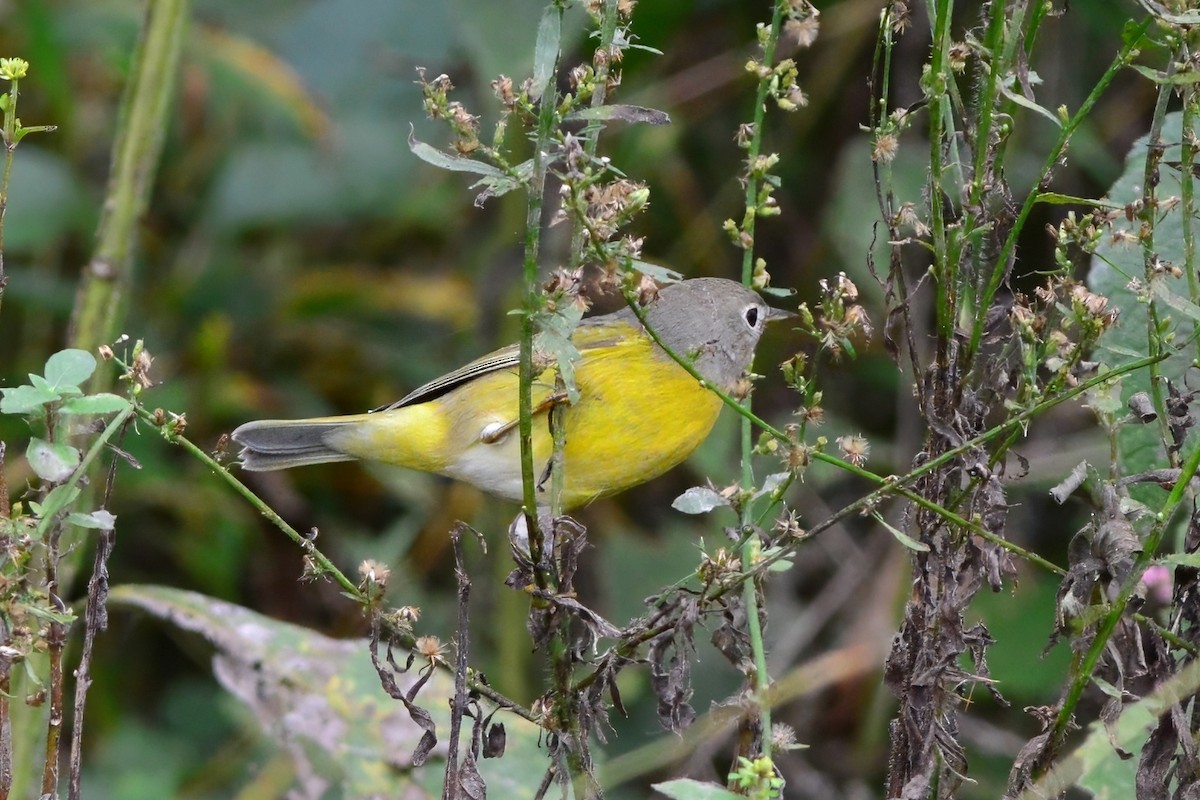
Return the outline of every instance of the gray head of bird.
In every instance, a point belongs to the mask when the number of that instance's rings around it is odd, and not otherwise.
[[[767,305],[757,293],[737,282],[716,278],[695,278],[666,286],[646,309],[647,324],[657,333],[665,345],[678,354],[692,360],[698,372],[714,385],[728,391],[751,366],[756,346],[768,322],[796,316]]]

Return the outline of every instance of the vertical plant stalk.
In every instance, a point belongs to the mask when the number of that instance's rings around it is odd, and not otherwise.
[[[1153,20],[1148,18],[1131,29],[1126,36],[1126,43],[1076,112],[1063,124],[1039,174],[1040,178],[1035,190],[1028,193],[1006,238],[983,293],[976,306],[983,309],[989,308],[1004,279],[1006,272],[1004,268],[1015,252],[1018,237],[1038,200],[1038,190],[1047,184],[1056,166],[1061,160],[1071,137],[1087,117],[1118,73],[1131,62],[1138,52],[1144,36]],[[962,366],[965,373],[973,367],[971,362],[979,350],[986,321],[986,313],[976,314],[966,355],[967,363]]]
[[[443,800],[460,800],[463,787],[459,770],[459,754],[462,719],[468,703],[467,676],[469,669],[469,599],[471,586],[470,579],[465,567],[463,536],[467,526],[457,522],[450,532],[455,564],[455,573],[458,589],[458,613],[455,648],[456,652],[454,691],[451,709],[450,730],[442,796]]]
[[[1137,216],[1141,224],[1140,238],[1143,257],[1144,280],[1148,288],[1156,275],[1158,255],[1155,249],[1154,232],[1159,212],[1157,206],[1157,186],[1159,182],[1160,168],[1166,145],[1161,137],[1168,101],[1175,93],[1175,88],[1169,81],[1175,70],[1177,53],[1173,53],[1166,66],[1165,72],[1166,82],[1160,85],[1148,134],[1142,184],[1143,188],[1142,204]],[[1164,395],[1160,365],[1156,363],[1149,368],[1148,390],[1156,411],[1159,434],[1164,444],[1172,441]],[[1147,355],[1156,355],[1164,350],[1162,319],[1159,312],[1159,304],[1152,291],[1148,296],[1146,314],[1147,334]],[[1179,453],[1167,446],[1166,453],[1170,467],[1179,466]]]
[[[107,629],[106,601],[108,594],[108,577],[107,564],[115,542],[114,530],[100,531],[94,558],[93,572],[89,584],[85,616],[84,638],[79,664],[75,672],[76,680],[69,767],[68,800],[81,800],[82,742],[87,693],[92,683],[90,670],[96,634]]]
[[[759,578],[749,578],[742,585],[742,595],[754,664],[752,695],[760,732],[758,739],[759,756],[771,758],[771,712],[768,695],[770,680],[759,612]],[[762,132],[770,86],[767,78],[760,78],[755,96],[753,119],[753,133],[748,143],[746,164],[748,172],[744,197],[745,213],[742,228],[744,239],[741,282],[748,287],[753,284],[754,264],[754,237],[760,186],[754,167],[761,153]],[[754,528],[754,512],[749,498],[755,488],[752,460],[754,448],[752,424],[747,416],[740,418],[741,492],[748,499],[742,503],[739,522],[744,539],[740,554],[743,572],[751,573],[760,555],[761,549]],[[762,46],[763,68],[768,70],[774,61],[786,4],[781,0],[774,3],[770,32]],[[739,404],[749,412],[751,401],[748,394]]]
[[[11,700],[11,674],[13,665],[10,630],[6,619],[0,614],[0,800],[8,800],[13,786],[13,734]],[[4,465],[0,464],[0,474]]]
[[[525,298],[521,329],[519,373],[519,430],[524,508],[535,583],[540,591],[558,592],[556,570],[547,562],[545,540],[548,531],[542,529],[534,470],[532,440],[533,341],[535,317],[545,305],[538,277],[541,227],[543,222],[545,186],[558,118],[557,95],[553,82],[559,57],[563,5],[556,1],[546,7],[540,23],[535,47],[534,82],[531,98],[539,103],[533,155],[533,172],[528,186],[525,252],[523,274]],[[563,628],[550,640],[549,655],[555,690],[554,712],[559,733],[565,741],[566,768],[577,797],[589,797],[592,783],[586,756],[586,741],[577,712],[577,697],[571,690],[571,663],[568,622],[564,621]],[[562,448],[565,442],[561,416],[550,411],[554,443],[551,462],[552,473],[550,510],[554,516],[561,510],[561,492],[563,481]]]
[[[949,369],[950,353],[958,307],[959,277],[953,274],[956,264],[949,250],[943,204],[942,175],[943,149],[946,145],[947,134],[953,134],[953,119],[948,120],[944,113],[947,84],[954,79],[947,72],[947,57],[950,41],[949,28],[953,10],[952,0],[935,0],[930,9],[933,36],[929,75],[931,86],[928,101],[930,163],[928,188],[930,221],[933,249],[933,264],[931,268],[936,290],[936,362],[942,373]]]
[[[1199,95],[1194,84],[1187,84],[1184,89],[1181,129],[1181,153],[1179,171],[1181,178],[1181,208],[1182,234],[1184,250],[1184,272],[1187,277],[1190,298],[1193,303],[1200,303],[1200,277],[1196,273],[1195,246],[1193,219],[1195,207],[1193,170],[1196,156],[1196,143],[1195,120],[1196,106]],[[1200,324],[1193,321],[1193,332]],[[1196,346],[1200,350],[1200,342]]]
[[[16,107],[19,94],[19,80],[13,78],[9,92],[9,105],[4,115],[3,128],[4,161],[2,176],[0,176],[0,309],[1,311],[8,278],[4,262],[4,223],[15,150],[17,143],[16,138],[17,126]]]
[[[49,702],[41,789],[42,797],[56,798],[58,786],[60,743],[64,718],[64,685],[63,660],[67,634],[67,625],[56,620],[49,623],[46,639],[49,662],[48,690]],[[58,572],[59,548],[62,530],[61,523],[56,525],[47,540],[46,551],[46,590],[49,602],[53,605],[56,612],[65,613],[67,608],[59,596]]]
[[[540,243],[546,178],[556,116],[556,94],[551,84],[557,60],[563,8],[552,2],[546,9],[539,26],[534,69],[538,95],[529,98],[540,103],[536,131],[534,136],[533,169],[528,187],[523,275],[524,298],[519,347],[519,417],[518,422],[524,510],[526,518],[530,553],[538,589],[546,589],[546,578],[543,568],[544,533],[540,526],[533,458],[532,431],[533,404],[532,399],[534,318],[544,304],[538,278]]]
[[[94,253],[85,269],[73,311],[69,338],[70,346],[89,351],[115,338],[121,321],[121,299],[129,284],[137,226],[146,209],[160,155],[177,82],[177,72],[188,15],[189,0],[153,0],[146,4],[146,14],[129,82],[124,93],[113,153],[113,162]],[[92,386],[99,389],[105,378]]]

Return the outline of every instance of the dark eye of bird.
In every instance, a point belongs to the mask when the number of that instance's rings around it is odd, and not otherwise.
[[[751,328],[755,328],[758,320],[759,310],[756,306],[750,306],[745,310],[744,314],[746,322]]]

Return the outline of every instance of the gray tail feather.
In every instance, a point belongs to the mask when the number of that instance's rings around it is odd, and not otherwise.
[[[346,423],[337,421],[271,420],[259,420],[242,425],[231,434],[231,438],[243,448],[240,454],[241,467],[250,471],[269,471],[313,464],[355,460],[355,457],[332,448],[326,442],[327,435]]]

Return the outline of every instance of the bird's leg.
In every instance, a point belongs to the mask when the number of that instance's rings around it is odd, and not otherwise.
[[[498,426],[488,425],[480,435],[480,441],[485,444],[493,444],[499,442],[513,429],[518,425],[518,420],[514,419]],[[534,407],[532,413],[535,415],[547,411],[553,407],[567,401],[568,397],[567,392],[558,392],[548,396]]]

